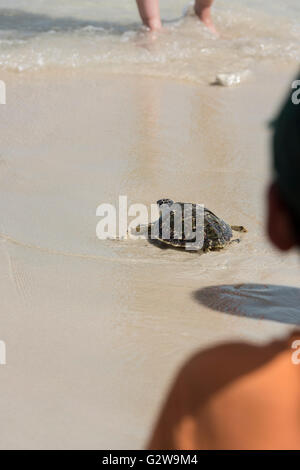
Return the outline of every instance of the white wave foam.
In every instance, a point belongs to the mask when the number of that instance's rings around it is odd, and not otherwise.
[[[37,70],[48,67],[73,68],[90,66],[117,67],[122,68],[124,72],[137,72],[167,76],[183,77],[198,81],[211,81],[215,79],[222,84],[230,85],[244,80],[244,72],[235,72],[249,69],[257,61],[269,60],[300,61],[300,31],[297,18],[291,19],[252,9],[233,3],[229,8],[227,2],[220,0],[214,11],[215,22],[220,33],[220,38],[213,37],[193,14],[193,8],[188,7],[188,15],[165,22],[164,32],[154,35],[146,33],[137,22],[131,21],[126,9],[128,21],[85,20],[70,14],[56,18],[49,15],[23,12],[16,10],[0,14],[0,68],[14,71]]]

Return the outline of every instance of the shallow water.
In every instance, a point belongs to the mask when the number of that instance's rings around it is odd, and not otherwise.
[[[242,73],[251,69],[256,62],[272,60],[295,62],[300,59],[300,10],[297,0],[283,0],[259,2],[236,0],[231,1],[223,0],[217,1],[214,7],[214,18],[220,34],[219,40],[209,33],[191,12],[193,8],[186,1],[180,0],[173,1],[167,0],[160,2],[165,29],[161,34],[148,35],[141,28],[134,0],[111,0],[107,1],[93,0],[86,2],[76,0],[50,1],[34,0],[30,2],[19,0],[0,0],[0,67],[16,71],[34,70],[49,67],[75,68],[88,66],[105,68],[116,71],[186,79],[206,83],[214,80],[218,73]]]
[[[90,84],[89,77],[79,75],[62,82],[54,77],[52,84],[42,79],[31,82],[29,77],[17,93],[28,96],[13,96],[14,103],[23,100],[16,118],[13,103],[3,111],[2,129],[1,184],[3,192],[0,203],[2,214],[8,208],[19,216],[5,221],[3,233],[14,241],[66,256],[85,257],[89,259],[156,265],[173,265],[188,270],[192,278],[199,270],[226,269],[230,261],[231,270],[238,265],[240,269],[256,268],[256,259],[248,254],[260,251],[260,265],[280,262],[265,246],[263,217],[260,189],[268,174],[267,160],[247,157],[252,152],[265,152],[266,134],[263,130],[269,116],[264,111],[265,123],[261,115],[255,124],[258,109],[249,105],[245,113],[242,95],[236,90],[229,95],[218,87],[199,88],[165,80],[111,75],[93,76],[94,84]],[[98,240],[96,236],[96,225],[101,218],[96,216],[97,205],[104,203],[112,204],[116,209],[117,220],[119,216],[119,198],[122,194],[128,198],[127,209],[134,203],[144,204],[150,216],[150,205],[164,196],[175,200],[202,203],[231,224],[249,227],[250,235],[241,235],[242,243],[222,252],[201,255],[182,250],[162,250],[142,239]],[[19,132],[24,140],[21,155],[11,153],[13,136]],[[34,127],[27,117],[31,98],[37,89],[40,97],[34,108]],[[249,126],[254,126],[256,133],[255,143],[248,133]],[[243,126],[237,126],[239,112],[243,113]],[[72,144],[72,135],[75,128],[80,130]],[[81,92],[74,103],[75,90]],[[128,224],[135,218],[128,215]],[[229,117],[233,105],[235,113]],[[74,115],[74,107],[81,111]]]

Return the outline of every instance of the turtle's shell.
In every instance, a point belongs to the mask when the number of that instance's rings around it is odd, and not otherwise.
[[[202,250],[204,251],[220,249],[227,245],[233,236],[231,227],[225,222],[205,207],[204,209],[204,234],[203,227],[197,229],[201,235],[201,243],[197,244],[195,237],[196,223],[196,214],[197,206],[200,211],[203,210],[202,206],[195,204],[189,204],[190,210],[184,210],[186,204],[179,202],[172,206],[172,210],[169,217],[164,216],[162,212],[159,219],[151,225],[151,238],[157,239],[162,243],[170,245],[177,248],[188,248],[194,250]]]

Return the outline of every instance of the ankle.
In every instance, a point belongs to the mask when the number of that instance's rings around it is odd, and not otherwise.
[[[199,7],[197,3],[196,2],[194,9],[195,13],[199,18],[199,19],[205,23],[210,23],[212,22],[210,10],[210,7],[207,7],[203,8]]]
[[[144,24],[152,31],[153,31],[161,29],[162,26],[160,18],[150,18],[146,20],[145,19]]]

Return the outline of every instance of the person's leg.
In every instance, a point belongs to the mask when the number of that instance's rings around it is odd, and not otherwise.
[[[212,20],[211,15],[210,9],[213,2],[213,0],[195,0],[195,5],[194,9],[196,14],[199,18],[206,26],[208,28],[213,32],[215,33],[217,32],[214,25]]]
[[[136,0],[140,15],[142,20],[144,24],[152,30],[157,30],[161,28],[161,23],[159,7],[159,0]]]

